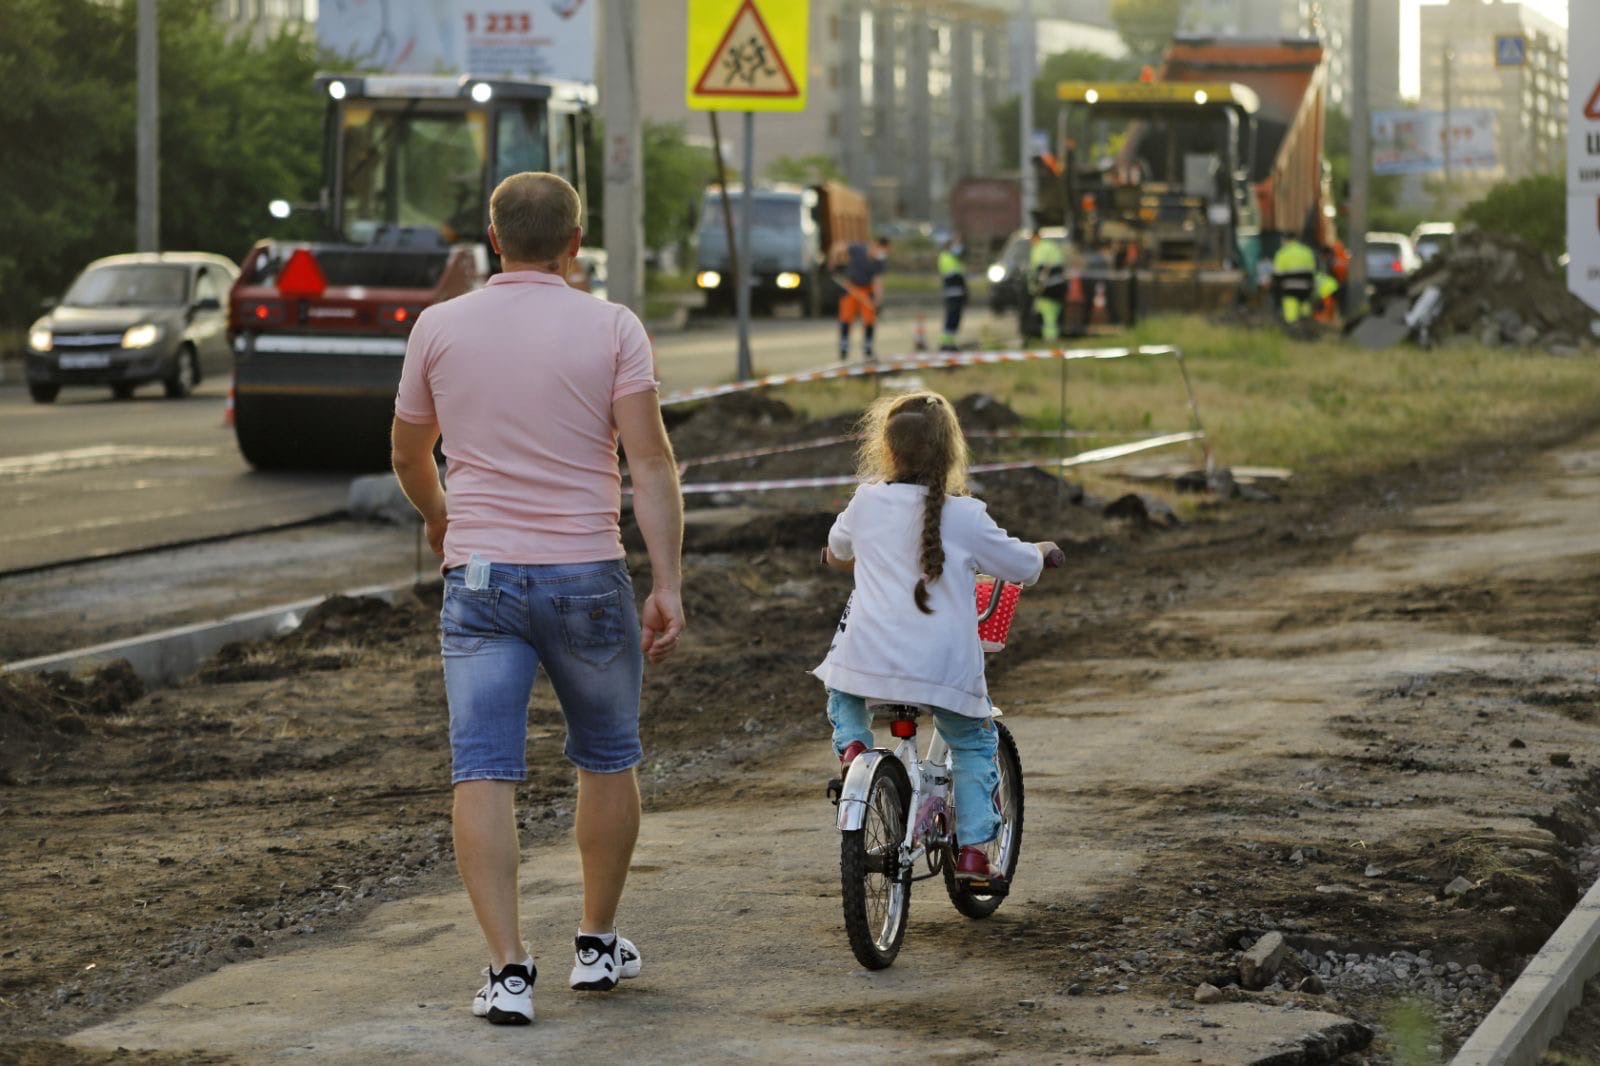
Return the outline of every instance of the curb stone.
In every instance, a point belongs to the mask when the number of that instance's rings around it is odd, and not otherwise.
[[[227,643],[276,636],[295,630],[308,611],[332,597],[320,596],[246,612],[211,621],[170,628],[152,633],[0,665],[0,673],[15,672],[66,671],[70,673],[125,658],[142,681],[151,686],[166,685],[194,671],[200,663]],[[413,581],[372,586],[345,591],[343,596],[380,598],[391,604],[414,587]]]
[[[1568,1013],[1581,1001],[1584,983],[1600,969],[1600,881],[1596,882],[1533,958],[1452,1060],[1452,1066],[1530,1066],[1538,1061],[1553,1039],[1563,1030]]]

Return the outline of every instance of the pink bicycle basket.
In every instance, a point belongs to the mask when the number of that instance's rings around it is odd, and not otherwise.
[[[1003,583],[999,603],[992,615],[979,623],[978,630],[981,646],[985,652],[995,652],[1003,649],[1013,620],[1021,589],[1019,585]],[[976,588],[976,609],[980,616],[988,609],[996,583],[992,578],[978,581]]]

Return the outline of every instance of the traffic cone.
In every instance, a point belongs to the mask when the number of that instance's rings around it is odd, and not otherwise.
[[[1092,308],[1092,321],[1103,324],[1106,320],[1107,302],[1106,282],[1100,281],[1095,284]]]
[[[926,315],[918,314],[915,322],[913,342],[914,350],[920,352],[928,351],[927,346],[925,319]]]
[[[236,374],[230,378],[230,383],[227,393],[222,423],[223,428],[232,428],[235,424],[235,398]]]
[[[1081,272],[1073,271],[1069,276],[1069,281],[1067,301],[1070,304],[1082,304],[1085,297]]]

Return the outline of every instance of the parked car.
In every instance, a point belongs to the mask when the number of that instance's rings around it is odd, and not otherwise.
[[[1412,276],[1423,263],[1408,235],[1385,232],[1369,232],[1366,237],[1366,261],[1368,288],[1375,302],[1380,304],[1390,297],[1404,294]]]
[[[53,403],[63,386],[109,386],[115,398],[127,398],[142,384],[160,382],[171,399],[188,395],[209,371],[222,371],[232,360],[227,343],[225,299],[239,271],[233,262],[217,254],[168,252],[122,255],[96,260],[87,266],[60,300],[29,329],[25,370],[30,392],[35,403]]]
[[[986,275],[989,285],[989,307],[996,314],[1012,309],[1020,309],[1026,301],[1028,283],[1027,279],[1031,230],[1017,230],[1008,240],[998,259],[987,268]],[[1068,231],[1063,227],[1044,227],[1041,239],[1054,240],[1061,245],[1070,263],[1072,254]]]
[[[1427,262],[1441,251],[1447,251],[1453,246],[1456,229],[1454,223],[1422,223],[1413,230],[1410,236],[1416,251],[1422,261]]]

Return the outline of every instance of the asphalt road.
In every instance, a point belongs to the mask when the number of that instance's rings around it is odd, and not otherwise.
[[[346,505],[349,474],[256,472],[240,456],[231,431],[223,425],[226,381],[212,378],[192,398],[176,401],[164,399],[158,387],[146,387],[133,400],[117,401],[99,388],[67,389],[53,405],[35,405],[21,386],[0,387],[0,509],[9,519],[0,530],[0,573],[290,523],[336,512]],[[665,390],[732,380],[737,369],[733,324],[717,321],[656,338],[659,368]],[[752,345],[757,374],[806,369],[836,361],[836,326],[828,322],[773,319],[754,323]],[[907,314],[884,324],[879,353],[888,354],[910,348],[914,320]]]
[[[0,531],[0,572],[229,533],[336,512],[345,506],[349,478],[318,474],[265,474],[252,471],[239,454],[231,431],[223,426],[226,382],[210,381],[189,399],[165,400],[158,388],[148,388],[129,401],[116,401],[100,389],[65,390],[56,405],[35,405],[18,386],[0,390],[0,510],[9,518]]]

